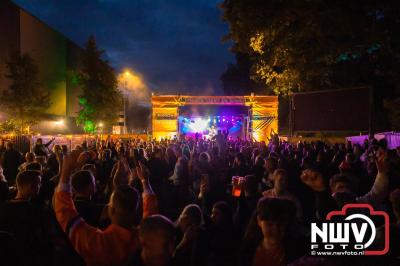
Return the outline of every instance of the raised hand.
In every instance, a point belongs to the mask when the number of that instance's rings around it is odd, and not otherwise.
[[[327,188],[326,187],[324,180],[322,176],[318,171],[309,169],[307,169],[303,171],[300,177],[303,183],[304,183],[312,189],[319,192],[323,191]]]
[[[200,191],[198,197],[200,199],[202,199],[209,191],[209,187],[207,183],[202,183],[200,186]]]
[[[151,187],[149,180],[150,173],[148,169],[143,163],[139,161],[138,163],[139,163],[137,167],[136,168],[136,172],[137,176],[141,182],[142,184],[144,193],[150,194],[154,194],[154,193]]]
[[[149,175],[149,171],[147,167],[141,162],[139,160],[138,165],[136,168],[137,175],[138,177],[142,182],[147,181],[148,181]]]
[[[116,187],[124,184],[128,184],[128,174],[126,170],[126,168],[122,160],[119,160],[117,163],[115,173],[113,177],[113,181],[114,187]]]
[[[138,180],[138,177],[136,169],[132,170],[134,171],[130,170],[129,178],[128,176],[129,181],[128,181],[130,185],[134,184],[134,182],[137,178]]]
[[[64,155],[63,157],[61,175],[61,181],[65,183],[69,183],[72,172],[77,168],[78,164],[79,151],[75,150],[68,154]]]
[[[381,148],[379,148],[376,154],[375,161],[377,167],[378,173],[387,173],[389,169],[389,165],[387,157],[387,151]]]

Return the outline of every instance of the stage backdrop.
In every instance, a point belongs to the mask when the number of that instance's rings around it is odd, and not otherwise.
[[[292,133],[296,132],[341,131],[366,132],[369,130],[370,108],[369,88],[356,88],[354,89],[334,90],[292,94],[291,99]]]

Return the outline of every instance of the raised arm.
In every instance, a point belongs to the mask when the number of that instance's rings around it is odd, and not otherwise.
[[[70,154],[64,156],[61,167],[61,174],[59,184],[56,191],[55,196],[55,208],[56,216],[63,230],[67,232],[67,226],[70,221],[78,216],[78,213],[75,208],[72,198],[72,191],[70,181],[70,177],[74,169],[77,165],[77,160],[79,153],[75,151]]]
[[[143,218],[148,216],[153,215],[158,213],[158,203],[157,198],[154,192],[153,191],[149,181],[149,172],[147,168],[143,163],[139,161],[138,165],[136,168],[137,175],[141,182],[143,187],[143,195],[142,193],[143,201]]]
[[[95,254],[99,254],[103,249],[101,238],[102,238],[102,234],[100,230],[94,227],[88,225],[76,210],[72,198],[72,191],[70,182],[70,178],[77,165],[78,152],[75,151],[70,154],[64,156],[62,165],[60,181],[55,194],[55,209],[56,217],[62,229],[67,235],[76,251],[86,260],[90,260],[94,258]]]
[[[54,142],[55,138],[53,137],[52,139],[45,144],[44,145],[46,148],[52,144]]]
[[[326,183],[322,175],[318,171],[307,169],[302,172],[301,177],[302,182],[306,184],[310,188],[314,191],[315,200],[316,208],[316,215],[318,219],[324,219],[329,212],[338,208],[336,203],[334,199],[331,195],[331,192]]]
[[[387,160],[387,151],[380,149],[377,154],[376,159],[375,157],[376,164],[378,171],[375,181],[370,191],[363,196],[357,198],[357,202],[364,203],[369,203],[375,206],[378,205],[387,197],[388,193],[389,179],[387,173],[389,168]]]

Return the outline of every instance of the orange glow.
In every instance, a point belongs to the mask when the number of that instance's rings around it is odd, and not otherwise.
[[[236,176],[232,177],[232,196],[236,197],[240,197],[241,193],[241,189],[240,180],[241,178],[239,176]]]
[[[144,80],[143,76],[139,73],[132,70],[125,70],[124,72],[118,75],[118,81],[120,89],[125,90],[126,93],[132,93],[135,97],[135,99],[143,99],[147,97],[148,97],[149,92],[148,91],[148,87]]]
[[[57,126],[63,126],[65,123],[66,122],[62,119],[59,120],[54,122]]]

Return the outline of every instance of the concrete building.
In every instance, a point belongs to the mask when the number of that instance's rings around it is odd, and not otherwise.
[[[35,128],[42,133],[51,133],[78,132],[79,130],[73,122],[73,117],[76,117],[79,109],[78,101],[79,89],[76,79],[73,75],[73,70],[77,68],[82,48],[57,31],[52,28],[11,1],[7,0],[0,0],[0,89],[5,89],[9,86],[10,82],[5,76],[7,70],[5,64],[13,53],[28,54],[34,59],[39,68],[41,82],[51,93],[51,105],[47,111],[49,122],[40,124]],[[51,121],[59,121],[63,118],[67,124],[54,123],[53,127]]]

